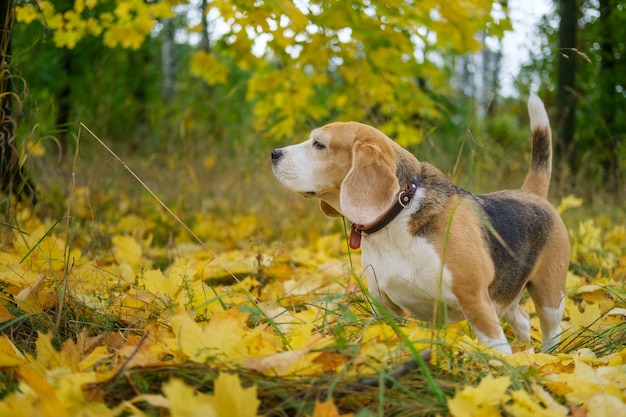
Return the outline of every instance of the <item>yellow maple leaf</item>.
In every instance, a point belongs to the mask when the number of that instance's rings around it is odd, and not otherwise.
[[[49,282],[43,274],[37,281],[31,285],[23,289],[13,297],[18,308],[23,311],[29,313],[40,313],[46,308],[56,303],[58,297],[55,289],[49,286]]]
[[[183,287],[181,280],[174,277],[165,277],[163,273],[159,270],[149,270],[142,274],[141,281],[143,288],[148,292],[160,298],[164,298],[168,301],[176,300],[178,295]]]
[[[243,389],[238,375],[220,372],[214,384],[214,395],[200,393],[176,379],[172,379],[163,385],[163,392],[167,400],[165,401],[158,397],[152,396],[141,397],[156,406],[169,408],[172,417],[193,417],[197,416],[210,417],[256,417],[260,402],[257,397],[257,389],[256,385]]]
[[[59,417],[69,416],[68,412],[62,404],[50,383],[35,371],[26,367],[18,367],[17,374],[20,378],[22,383],[26,384],[28,388],[30,388],[36,396],[38,404],[37,409],[41,416],[50,417],[56,416]],[[26,390],[26,388],[22,388],[22,392]]]
[[[574,404],[587,404],[600,393],[604,393],[616,396],[618,398],[624,394],[618,384],[613,382],[606,370],[599,370],[589,365],[581,358],[574,355],[575,368],[573,373],[569,374],[563,373],[556,375],[556,379],[567,384],[571,391],[565,394],[566,399]],[[623,371],[618,367],[617,372],[623,375]]]
[[[135,238],[130,236],[117,235],[112,238],[113,248],[113,254],[115,259],[118,264],[127,264],[133,268],[136,271],[144,265],[146,261],[143,257],[143,251],[140,243]]]
[[[600,392],[591,399],[588,404],[588,410],[587,417],[626,417],[626,402],[614,395]]]
[[[311,417],[351,417],[355,414],[351,413],[347,414],[340,414],[340,413],[335,404],[332,398],[324,402],[316,401],[314,406],[313,413]]]
[[[22,264],[26,267],[43,272],[54,271],[61,271],[65,268],[66,250],[65,240],[56,236],[48,225],[41,224],[27,235],[21,235],[13,243],[14,248],[18,255],[24,257]],[[72,259],[77,260],[81,258],[81,252],[77,249],[73,249],[68,255],[68,259]]]
[[[40,404],[37,399],[30,395],[27,395],[19,391],[15,391],[3,397],[4,398],[0,402],[0,415],[4,416],[19,417],[39,417],[44,415],[39,408]]]
[[[305,362],[305,356],[310,353],[310,349],[297,349],[294,350],[279,352],[269,356],[250,358],[245,361],[243,365],[248,369],[256,371],[267,375],[276,376],[283,376],[294,372],[294,370],[301,371],[304,367],[310,370],[313,366],[311,360]],[[298,372],[300,375],[302,372]]]
[[[177,379],[171,379],[170,381],[163,384],[162,390],[165,396],[168,400],[167,404],[157,403],[160,405],[168,405],[172,417],[193,417],[197,416],[210,417],[218,417],[219,415],[215,408],[211,397],[205,394],[196,392],[193,388],[186,385],[181,381]]]
[[[575,306],[574,306],[568,310],[569,318],[570,318],[569,322],[572,327],[568,331],[574,331],[591,326],[598,321],[601,316],[600,306],[597,304],[587,304],[582,312]]]
[[[513,416],[516,417],[549,417],[568,416],[568,409],[553,401],[549,404],[551,408],[547,408],[542,402],[546,397],[541,397],[537,398],[533,396],[526,391],[522,390],[516,390],[511,393],[512,404],[508,404],[504,406],[505,410]]]
[[[260,402],[257,397],[257,386],[253,385],[247,388],[242,387],[239,376],[235,374],[220,372],[214,386],[214,405],[219,417],[256,417]]]
[[[57,351],[52,344],[52,334],[48,333],[46,334],[39,332],[36,343],[37,357],[37,362],[47,370],[52,370],[58,368],[66,368],[72,370],[78,370],[78,367],[80,359],[80,352],[73,340],[69,339],[63,343],[61,350]]]
[[[448,400],[448,405],[450,413],[455,417],[496,417],[501,415],[498,409],[499,405],[507,401],[510,397],[506,393],[507,388],[511,385],[510,377],[506,376],[494,378],[493,376],[488,375],[480,381],[479,385],[475,387],[469,386],[457,392],[453,398]]]
[[[189,314],[181,310],[175,316],[170,319],[170,325],[175,337],[167,342],[170,348],[181,350],[191,361],[203,363],[216,359],[235,362],[239,361],[247,356],[247,348],[245,339],[248,329],[246,323],[249,314],[234,309],[215,313],[206,326],[201,326],[193,320]]]
[[[16,366],[25,363],[26,359],[23,354],[22,354],[8,337],[4,335],[0,337],[0,368]]]

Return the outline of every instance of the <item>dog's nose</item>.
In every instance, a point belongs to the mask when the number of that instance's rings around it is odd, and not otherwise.
[[[274,149],[271,154],[272,160],[274,162],[275,162],[282,158],[283,154],[283,151],[279,149]]]

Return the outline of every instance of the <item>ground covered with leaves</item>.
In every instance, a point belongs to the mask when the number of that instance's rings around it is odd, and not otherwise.
[[[187,222],[193,235],[156,204],[134,204],[119,194],[88,195],[88,190],[76,188],[66,217],[57,220],[39,217],[30,206],[19,203],[14,220],[0,224],[0,415],[21,416],[332,416],[435,415],[472,416],[626,416],[626,226],[600,218],[587,220],[570,229],[572,251],[562,341],[555,353],[539,353],[540,332],[531,301],[523,301],[532,318],[534,346],[515,346],[516,353],[506,357],[476,342],[465,322],[438,329],[411,318],[375,314],[361,277],[359,251],[349,251],[343,232],[322,235],[306,245],[254,241],[264,220],[252,215],[223,216],[199,215]],[[413,363],[414,369],[402,376],[394,372],[394,368]],[[577,203],[572,197],[561,204],[562,211]]]

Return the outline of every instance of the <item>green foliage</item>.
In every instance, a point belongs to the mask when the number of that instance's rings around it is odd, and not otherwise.
[[[423,141],[425,121],[441,119],[440,95],[450,93],[447,73],[444,69],[448,56],[476,51],[481,45],[475,34],[485,31],[497,35],[510,26],[506,18],[494,17],[493,9],[503,10],[499,2],[476,0],[464,3],[423,1],[415,3],[397,0],[390,2],[309,2],[297,5],[289,0],[249,3],[224,0],[210,2],[204,12],[213,17],[208,28],[201,24],[189,28],[185,14],[174,19],[177,29],[206,36],[206,30],[213,33],[210,47],[190,49],[188,45],[178,45],[177,92],[171,103],[163,103],[157,91],[149,91],[160,85],[159,54],[155,47],[166,41],[159,22],[173,17],[179,1],[146,2],[134,0],[100,1],[76,2],[63,8],[49,1],[19,3],[17,13],[21,28],[16,33],[16,44],[33,45],[29,53],[19,55],[28,80],[36,80],[44,65],[52,66],[63,56],[71,60],[71,74],[64,74],[61,67],[51,68],[54,80],[32,81],[50,92],[45,107],[57,105],[59,89],[71,83],[72,120],[81,120],[105,136],[145,143],[132,136],[154,136],[153,141],[160,143],[163,136],[189,134],[188,124],[197,124],[200,107],[210,124],[191,128],[219,138],[227,131],[236,131],[248,125],[272,140],[281,140],[333,119],[353,119],[377,125],[406,145]],[[42,28],[33,22],[43,23],[43,37],[40,42],[25,39],[24,26]],[[45,61],[34,53],[40,48],[53,58]],[[141,130],[131,125],[132,120],[149,128]],[[198,88],[202,79],[210,88]]]
[[[626,92],[623,75],[626,71],[625,45],[621,40],[626,37],[626,15],[622,1],[580,1],[576,53],[576,91],[577,103],[575,143],[569,145],[573,152],[573,165],[562,180],[567,184],[568,191],[580,192],[580,186],[586,187],[583,193],[592,195],[601,190],[616,194],[617,199],[623,198],[623,179],[626,174],[626,149],[624,145],[626,138]],[[554,100],[559,58],[558,35],[553,15],[544,16],[537,30],[541,45],[537,51],[531,51],[532,61],[524,67],[517,86],[522,91],[526,91],[539,80],[541,97],[545,99],[549,108]],[[607,4],[612,11],[608,19],[602,19],[600,4]],[[562,109],[555,109],[552,113],[553,127],[558,124],[562,116]],[[611,174],[609,165],[614,157],[619,164],[617,172]],[[555,160],[555,165],[564,162]],[[610,184],[617,181],[617,187]]]

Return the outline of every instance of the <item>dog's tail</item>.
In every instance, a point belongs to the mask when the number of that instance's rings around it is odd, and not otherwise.
[[[543,198],[547,198],[552,168],[552,152],[551,133],[549,121],[547,113],[543,103],[535,94],[531,94],[528,103],[528,108],[530,119],[532,146],[532,156],[529,170],[521,189],[529,191]]]

